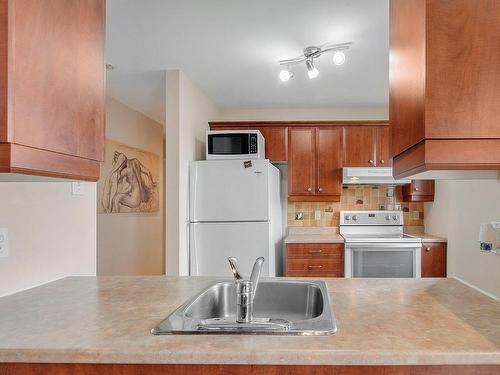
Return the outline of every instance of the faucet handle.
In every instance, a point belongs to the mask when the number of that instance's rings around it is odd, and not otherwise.
[[[237,265],[236,258],[232,257],[229,257],[228,260],[231,270],[235,279],[235,281],[241,280],[243,278],[239,273],[237,269]]]
[[[256,290],[260,276],[260,275],[264,261],[264,257],[258,257],[255,262],[251,273],[250,279],[254,286],[254,291]]]

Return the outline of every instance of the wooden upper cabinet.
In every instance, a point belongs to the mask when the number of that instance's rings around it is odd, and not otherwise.
[[[381,167],[387,167],[392,166],[392,158],[390,154],[390,130],[388,126],[381,127],[377,127],[377,135],[376,158],[376,166]]]
[[[403,200],[406,202],[434,202],[434,180],[414,180],[409,184],[403,186],[402,190],[403,196]]]
[[[287,127],[259,127],[258,129],[262,134],[265,140],[265,155],[268,160],[276,162],[279,161],[287,161],[287,144],[288,146]]]
[[[41,1],[20,0],[12,1],[0,0],[0,96],[5,107],[0,107],[0,171],[89,180],[97,180],[99,176],[99,163],[104,157],[105,94],[104,39],[105,35],[104,18],[105,4],[103,0],[71,1],[63,0]]]
[[[314,195],[315,191],[315,128],[294,128],[289,130],[288,135],[289,154],[288,157],[289,166],[288,171],[288,191],[289,197],[298,196],[307,196]]]
[[[500,81],[500,49],[497,44],[500,37],[500,2],[487,0],[435,0],[431,1],[415,0],[390,0],[390,120],[392,131],[392,152],[395,176],[403,177],[431,170],[500,169],[500,91],[497,86]]]
[[[343,167],[366,167],[375,166],[376,164],[377,129],[373,126],[350,126],[344,128],[344,156]]]
[[[289,128],[289,159],[288,175],[289,201],[339,201],[342,189],[342,146],[342,133],[341,128],[325,127],[318,128],[311,127],[307,128]]]
[[[320,195],[336,195],[340,196],[342,191],[342,129],[338,128],[316,128],[316,152],[317,176],[316,193]]]

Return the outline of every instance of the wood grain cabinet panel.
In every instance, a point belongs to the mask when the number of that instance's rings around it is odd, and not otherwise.
[[[339,201],[342,189],[341,152],[342,133],[340,128],[328,127],[320,128],[311,127],[307,128],[289,128],[289,166],[288,171],[289,201]]]
[[[500,91],[497,86],[500,81],[500,49],[497,44],[500,37],[500,2],[488,0],[435,0],[431,1],[415,0],[390,0],[390,93],[389,106],[392,142],[391,146],[395,177],[399,178],[433,170],[500,169]],[[456,51],[468,51],[463,54]]]
[[[298,196],[311,196],[315,194],[315,132],[314,128],[295,128],[289,130],[288,135],[289,151],[288,162],[289,160],[288,181],[288,191],[289,197]]]
[[[383,127],[377,127],[377,136],[376,143],[377,141],[376,150],[376,166],[381,167],[387,167],[392,166],[392,158],[390,152],[390,129],[387,125]]]
[[[413,180],[410,184],[404,185],[402,189],[404,202],[434,202],[434,188],[435,184],[434,180]]]
[[[286,276],[293,277],[317,277],[321,276],[326,277],[344,277],[344,248],[343,244],[331,244],[319,243],[317,244],[309,243],[299,244],[287,244],[286,265]]]
[[[421,277],[447,277],[447,264],[446,243],[428,243],[422,242],[421,260],[422,267],[421,270]]]
[[[342,191],[342,131],[338,128],[316,128],[316,152],[317,174],[316,194],[321,195],[340,196]]]
[[[376,143],[377,128],[370,126],[357,126],[353,127],[344,127],[344,154],[343,167],[370,167],[376,165]]]
[[[105,5],[104,0],[50,0],[31,1],[27,0],[8,1],[0,0],[0,33],[0,82],[1,97],[8,101],[5,109],[1,109],[0,141],[9,143],[11,147],[2,146],[2,153],[9,153],[9,163],[0,165],[1,171],[93,180],[98,180],[98,162],[104,159],[105,95],[104,39],[105,35],[104,19]],[[53,167],[64,164],[73,170],[71,174]],[[19,158],[25,149],[27,154]],[[3,84],[6,78],[10,84]]]
[[[265,154],[266,158],[273,162],[287,161],[288,157],[287,152],[288,147],[287,127],[260,127],[256,129],[259,129],[262,134],[265,140]]]

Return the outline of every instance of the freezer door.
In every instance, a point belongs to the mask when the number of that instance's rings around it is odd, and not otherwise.
[[[224,160],[220,161],[203,161],[193,162],[190,166],[190,222],[246,221],[269,221],[269,160],[250,160],[251,166],[245,168],[243,160]]]
[[[190,272],[192,276],[217,276],[232,277],[227,258],[232,257],[237,258],[239,270],[245,278],[250,276],[255,259],[261,256],[266,259],[262,271],[262,276],[275,276],[275,261],[274,246],[270,247],[270,224],[265,222],[250,223],[238,222],[236,223],[190,223]]]

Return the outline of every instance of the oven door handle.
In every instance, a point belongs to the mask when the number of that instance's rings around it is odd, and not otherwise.
[[[344,247],[353,248],[360,248],[375,249],[379,248],[381,250],[388,249],[386,250],[409,249],[421,248],[421,243],[383,243],[375,242],[377,243],[369,242],[346,242]]]

